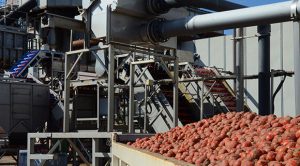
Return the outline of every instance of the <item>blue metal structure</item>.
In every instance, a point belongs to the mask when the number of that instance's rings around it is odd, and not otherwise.
[[[14,66],[13,65],[9,71],[13,77],[20,77],[24,76],[25,72],[29,65],[33,65],[37,62],[36,58],[38,54],[41,51],[37,50],[33,50],[26,53],[18,60]]]

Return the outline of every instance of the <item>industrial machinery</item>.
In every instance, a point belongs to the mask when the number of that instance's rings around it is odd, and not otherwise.
[[[50,90],[42,94],[40,99],[48,100],[49,113],[34,110],[35,103],[44,104],[33,99],[31,103],[22,103],[29,108],[28,112],[35,113],[29,120],[38,124],[32,123],[27,139],[27,165],[34,165],[35,161],[42,165],[50,165],[60,154],[67,154],[67,160],[74,165],[81,163],[89,165],[103,165],[111,163],[109,152],[111,133],[157,133],[167,131],[174,127],[183,125],[224,112],[235,111],[251,111],[244,101],[244,79],[246,79],[243,69],[243,27],[252,26],[259,26],[259,35],[261,63],[261,71],[258,77],[261,87],[266,91],[270,90],[270,49],[270,30],[268,24],[295,20],[295,44],[299,45],[300,41],[298,17],[300,2],[296,1],[249,8],[245,6],[224,0],[76,0],[27,0],[16,2],[6,2],[14,7],[3,7],[2,12],[0,33],[5,40],[8,28],[15,38],[10,47],[7,41],[1,44],[3,56],[0,52],[0,70],[5,80],[19,80],[32,83],[37,87],[49,87]],[[234,40],[234,46],[236,58],[236,71],[232,74],[213,67],[205,66],[197,55],[194,40],[225,35],[223,30],[237,28]],[[262,115],[272,113],[270,107],[271,100],[270,93],[259,93],[260,101],[259,110]],[[36,127],[47,121],[47,128],[35,134]],[[6,121],[0,121],[0,125],[4,130],[11,128]],[[14,116],[14,108],[0,115]],[[294,74],[282,71],[273,75],[280,76]],[[235,80],[237,86],[231,87],[226,80]],[[10,87],[19,85],[12,81]],[[38,149],[41,144],[46,148],[42,150]],[[295,49],[296,59],[300,51]],[[296,71],[296,81],[300,78]],[[42,117],[38,122],[35,116]],[[300,66],[296,60],[296,68]],[[9,103],[13,106],[19,104]]]

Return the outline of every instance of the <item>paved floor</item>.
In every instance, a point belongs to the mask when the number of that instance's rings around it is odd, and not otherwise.
[[[12,163],[10,164],[9,165],[17,165],[13,163],[16,163],[14,159],[13,158],[8,156],[4,156],[4,157],[0,159],[0,165],[7,165],[9,164],[4,164],[7,163]]]

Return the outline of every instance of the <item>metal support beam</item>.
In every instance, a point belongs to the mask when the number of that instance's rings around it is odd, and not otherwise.
[[[69,118],[70,104],[70,77],[69,79],[68,74],[70,70],[71,61],[70,56],[66,55],[65,56],[65,70],[64,75],[65,73],[64,84],[64,109],[63,126],[63,132],[69,132],[69,122],[70,116]]]
[[[205,97],[203,96],[205,96],[205,92],[204,91],[205,88],[204,79],[201,83],[201,94],[200,103],[201,107],[200,112],[200,120],[204,119],[203,118],[204,110],[204,101]]]
[[[258,39],[259,47],[258,53],[259,57],[259,81],[258,79],[259,85],[259,114],[262,115],[267,115],[271,114],[270,106],[272,102],[271,101],[271,97],[270,92],[271,94],[270,87],[270,40],[271,26],[269,25],[262,25],[258,26],[257,31],[259,35]]]
[[[96,138],[92,139],[92,166],[99,166],[99,161],[96,155],[97,152],[98,154],[99,150],[99,139],[94,139]]]
[[[173,127],[179,126],[178,125],[178,81],[179,77],[178,79],[179,70],[178,59],[176,54],[176,50],[174,50],[174,55],[176,58],[174,61],[174,70],[173,81],[174,79],[173,86],[173,112],[174,110],[173,115]]]
[[[108,68],[109,73],[108,74],[108,115],[107,126],[107,130],[108,132],[112,132],[113,131],[114,119],[115,101],[115,90],[114,86],[115,82],[115,65],[114,50],[112,45],[109,45],[108,52],[109,65]]]
[[[127,127],[129,127],[128,132],[130,133],[134,133],[134,116],[135,110],[134,93],[134,89],[135,73],[135,66],[132,62],[130,65],[130,75],[129,92],[129,123],[128,121],[129,126]]]
[[[32,161],[30,157],[32,153],[33,155],[34,153],[34,140],[30,137],[28,137],[27,140],[27,166],[33,166],[34,162]]]
[[[145,107],[144,112],[145,110],[144,115],[144,128],[143,132],[146,133],[147,133],[147,113],[148,99],[148,87],[149,86],[145,85],[145,94],[144,105]]]
[[[244,40],[243,38],[244,34],[244,30],[243,28],[240,28],[236,29],[236,39],[235,37],[236,43],[235,41],[236,47],[235,45],[236,51],[235,50],[236,56],[236,73],[235,73],[237,78],[236,81],[236,110],[239,111],[243,111],[244,109]]]
[[[69,78],[73,71],[76,66],[81,58],[83,54],[84,53],[80,53],[76,60],[72,66],[67,74],[67,76],[65,77]]]
[[[53,154],[54,151],[60,146],[61,142],[61,140],[58,140],[52,147],[48,152],[47,154]],[[45,164],[46,160],[43,160],[40,164],[40,166],[43,166]]]
[[[100,128],[100,86],[98,82],[97,83],[97,129],[99,132]]]
[[[90,52],[95,56],[95,57],[97,61],[101,64],[104,69],[105,69],[106,73],[108,73],[108,70],[106,66],[99,56],[98,55],[98,54],[93,51]]]
[[[71,139],[67,138],[69,139],[66,139],[70,144],[75,151],[76,151],[79,156],[87,166],[91,165],[90,164],[86,158],[84,156],[80,150]]]
[[[295,74],[295,116],[300,115],[300,80],[300,22],[298,21],[296,22],[294,22],[294,62],[295,68],[294,66]]]

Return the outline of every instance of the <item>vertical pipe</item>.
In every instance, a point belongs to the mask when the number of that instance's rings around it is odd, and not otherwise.
[[[174,50],[174,54],[175,58],[174,63],[174,75],[173,92],[173,111],[174,109],[173,118],[173,127],[179,126],[178,125],[178,75],[179,71],[178,67],[179,69],[177,54],[176,55],[176,50]]]
[[[147,131],[147,110],[148,96],[148,87],[149,86],[145,85],[145,96],[144,103],[145,107],[144,112],[144,131],[142,132],[146,133]]]
[[[238,28],[236,34],[236,47],[236,74],[237,78],[236,83],[236,111],[241,112],[239,111],[244,111],[244,38],[243,40],[244,32],[244,28]]]
[[[134,84],[135,72],[135,68],[134,64],[131,63],[130,66],[130,75],[129,92],[129,123],[128,121],[129,125],[128,128],[129,126],[128,132],[130,133],[134,133],[134,114],[135,110],[134,93]]]
[[[259,35],[258,39],[259,49],[259,77],[259,114],[262,115],[267,115],[271,114],[270,105],[271,104],[270,97],[270,38],[271,26],[269,25],[262,25],[258,26],[257,31]]]
[[[108,52],[109,59],[108,74],[108,113],[107,124],[107,128],[108,132],[112,132],[113,130],[114,121],[115,99],[115,91],[114,87],[115,81],[114,75],[115,67],[115,63],[113,47],[112,45],[109,45]]]
[[[300,113],[300,101],[299,103],[300,97],[300,22],[298,21],[296,22],[294,22],[294,61],[295,65],[294,69],[295,73],[295,111],[295,115],[299,115]]]

